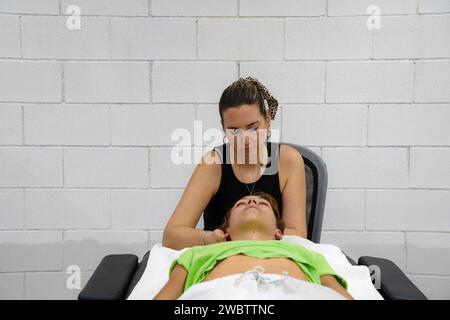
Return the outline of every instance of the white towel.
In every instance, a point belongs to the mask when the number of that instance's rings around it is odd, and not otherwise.
[[[295,278],[288,275],[283,275],[263,272],[258,275],[246,272],[234,274],[195,284],[183,293],[178,299],[181,300],[346,300],[346,298],[331,288]]]
[[[369,270],[366,266],[352,266],[345,256],[337,246],[330,244],[318,244],[298,236],[286,235],[280,240],[295,243],[313,251],[320,253],[324,256],[332,268],[346,280],[348,284],[348,292],[352,295],[355,300],[382,300],[382,297],[375,288],[371,281]],[[174,250],[166,247],[162,247],[162,243],[158,243],[153,246],[150,252],[149,258],[143,274],[128,298],[130,300],[151,300],[160,290],[168,280],[168,272],[171,262],[183,252],[190,248],[185,248],[181,250]]]

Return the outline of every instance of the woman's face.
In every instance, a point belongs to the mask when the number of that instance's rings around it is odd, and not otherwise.
[[[239,107],[226,109],[222,114],[223,122],[223,128],[228,139],[235,150],[243,152],[245,154],[256,152],[258,146],[260,146],[267,138],[267,129],[269,128],[270,120],[269,114],[267,112],[265,119],[262,115],[257,104],[250,105],[246,104]]]
[[[250,195],[240,199],[233,205],[229,219],[229,226],[227,229],[228,233],[232,233],[235,230],[239,229],[243,230],[250,226],[253,228],[258,228],[258,230],[270,234],[276,234],[277,230],[281,232],[277,227],[274,212],[269,202],[260,196],[250,196]]]

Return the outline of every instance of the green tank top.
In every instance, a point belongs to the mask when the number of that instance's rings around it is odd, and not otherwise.
[[[299,245],[285,241],[275,240],[237,240],[223,242],[202,246],[194,246],[181,253],[171,264],[169,270],[169,277],[177,264],[183,266],[188,272],[183,292],[193,285],[202,282],[218,262],[230,256],[241,254],[258,258],[289,258],[295,262],[304,273],[307,279],[312,283],[321,284],[320,277],[326,275],[333,275],[340,284],[346,289],[348,288],[346,280],[341,276],[335,273],[323,255],[319,253],[305,248]]]

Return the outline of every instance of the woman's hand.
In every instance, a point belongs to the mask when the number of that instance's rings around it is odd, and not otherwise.
[[[216,229],[213,231],[206,231],[206,233],[204,236],[204,241],[206,245],[209,244],[217,243],[221,242],[228,241],[228,233],[227,233],[220,229]]]

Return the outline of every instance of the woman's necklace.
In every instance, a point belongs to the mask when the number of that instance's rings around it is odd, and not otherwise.
[[[256,180],[253,184],[251,191],[250,190],[247,183],[245,183],[245,187],[246,185],[248,192],[249,190],[249,194],[252,195],[254,188],[256,184],[256,182],[260,179]],[[256,179],[257,177],[258,179],[258,177],[263,166],[261,163],[259,170],[258,168]]]
[[[254,183],[253,181],[252,191],[250,191],[249,187],[248,189],[248,184],[246,183],[245,185],[247,188],[249,194],[251,195],[253,194],[253,190],[255,187],[256,182],[258,182],[258,181],[257,179]],[[255,177],[258,178],[259,174],[259,173],[261,170],[261,168],[259,168],[258,171],[258,175]]]
[[[255,188],[256,182],[258,182],[259,179],[254,182],[253,183],[252,189],[250,192],[250,190],[247,183],[245,183],[245,187],[246,186],[249,193],[251,196],[253,193],[253,189]],[[264,168],[265,170],[265,166],[262,162],[259,167],[257,172],[256,179],[260,176],[259,175]],[[266,151],[264,154],[267,155],[267,149],[263,150]]]

